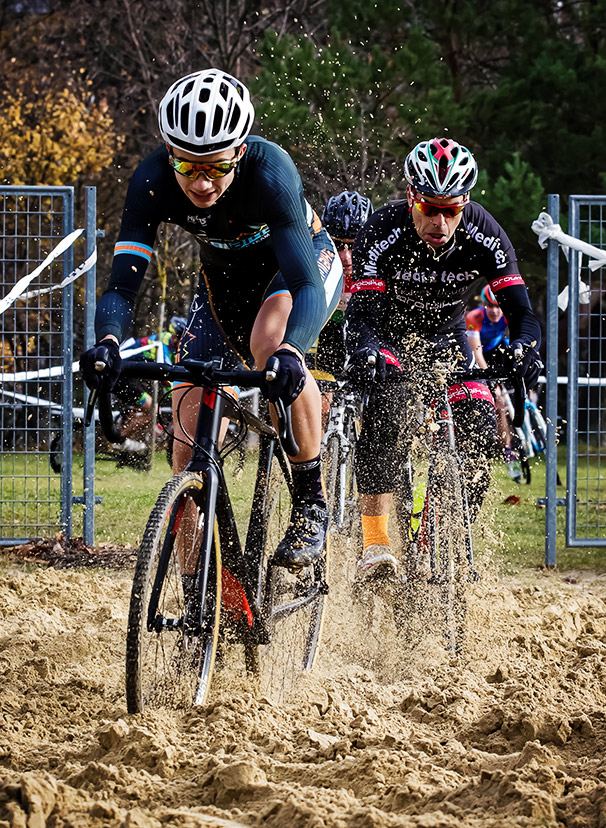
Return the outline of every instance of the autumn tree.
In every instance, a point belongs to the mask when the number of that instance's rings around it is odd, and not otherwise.
[[[14,65],[5,80],[6,84],[0,95],[0,165],[3,183],[17,185],[60,185],[73,184],[84,175],[90,180],[110,165],[120,142],[107,106],[95,100],[89,89],[75,81],[65,87],[42,83],[36,79],[31,71]]]

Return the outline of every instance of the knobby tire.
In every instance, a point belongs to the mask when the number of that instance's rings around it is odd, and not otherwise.
[[[184,593],[183,562],[187,561],[190,574],[202,540],[206,486],[201,475],[186,471],[175,476],[165,484],[150,515],[139,550],[132,588],[128,624],[126,655],[126,686],[128,713],[161,707],[184,708],[203,703],[207,698],[217,649],[221,604],[221,559],[216,524],[213,528],[214,539],[209,567],[205,603],[201,610],[197,578],[189,582],[187,598]],[[149,617],[150,604],[157,592],[157,604],[153,617]]]

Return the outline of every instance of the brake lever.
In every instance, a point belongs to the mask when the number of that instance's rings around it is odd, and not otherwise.
[[[95,406],[96,406],[99,393],[99,385],[95,388],[91,389],[88,398],[84,422],[85,427],[89,427],[93,419]],[[101,359],[95,360],[94,368],[98,373],[102,373],[105,369],[107,363]]]
[[[278,430],[280,441],[286,453],[290,457],[294,457],[298,455],[299,451],[299,447],[294,437],[292,430],[292,425],[291,410],[290,406],[285,406],[283,400],[279,399],[274,404],[278,419]]]
[[[524,377],[520,373],[516,372],[511,377],[513,392],[513,400],[514,414],[512,420],[512,424],[514,428],[518,428],[522,426],[524,419],[525,411],[526,389]]]
[[[105,437],[113,444],[122,444],[125,439],[119,431],[115,428],[111,400],[111,392],[100,394],[101,385],[91,390],[88,398],[84,423],[87,428],[93,420],[95,407],[98,402],[100,424]],[[95,360],[94,368],[98,373],[102,373],[105,369],[107,365],[106,361],[102,359]]]
[[[278,421],[278,432],[281,443],[287,455],[294,458],[299,452],[299,447],[294,437],[292,430],[292,422],[290,406],[286,407],[282,399],[278,398],[274,403]],[[276,377],[280,366],[278,357],[272,357],[272,362],[268,362],[266,366],[265,376],[266,382],[272,382]]]
[[[85,427],[89,427],[93,419],[94,411],[96,404],[99,392],[99,388],[95,388],[90,391],[88,398],[84,421]]]

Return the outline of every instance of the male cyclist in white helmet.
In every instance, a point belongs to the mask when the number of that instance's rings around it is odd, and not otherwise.
[[[328,518],[320,475],[321,408],[319,391],[302,358],[339,302],[343,270],[332,241],[305,199],[299,174],[288,154],[277,145],[250,134],[255,114],[248,90],[239,80],[216,68],[188,74],[171,85],[159,106],[159,130],[165,143],[143,161],[131,177],[109,284],[98,305],[96,319],[97,345],[81,356],[81,370],[91,388],[100,382],[93,367],[101,344],[110,350],[110,360],[101,380],[110,386],[121,369],[117,345],[131,326],[133,305],[151,255],[160,222],[177,224],[194,235],[200,245],[201,277],[179,348],[179,357],[223,357],[225,367],[234,368],[243,362],[261,369],[273,354],[281,365],[277,377],[263,389],[271,401],[280,398],[292,407],[293,432],[301,451],[292,461],[294,487],[291,523],[273,558],[277,564],[295,568],[309,565],[322,554]],[[180,413],[185,432],[193,433],[201,392],[178,386],[172,391],[175,410],[186,393]],[[189,446],[175,439],[174,471],[185,468],[191,453]],[[175,424],[175,438],[186,439],[181,428]]]
[[[511,355],[521,347],[524,353],[522,369],[531,385],[541,366],[536,348],[540,341],[540,326],[533,312],[511,242],[498,222],[480,205],[470,201],[470,192],[477,180],[477,163],[468,149],[449,138],[439,138],[419,143],[407,156],[404,169],[407,185],[406,200],[393,202],[374,213],[356,238],[353,253],[352,296],[346,312],[346,334],[353,374],[365,378],[370,353],[376,358],[378,380],[363,419],[363,427],[356,454],[356,466],[363,526],[363,553],[358,565],[358,579],[365,580],[379,572],[397,575],[399,564],[390,547],[387,527],[393,488],[403,461],[397,450],[404,416],[403,386],[380,383],[392,372],[426,367],[436,360],[471,366],[473,358],[466,334],[465,305],[485,278],[506,315],[511,335]],[[488,465],[484,457],[493,450],[496,425],[492,395],[484,383],[466,383],[466,392],[454,385],[451,396],[459,449],[463,456],[472,516],[476,514],[488,486]]]

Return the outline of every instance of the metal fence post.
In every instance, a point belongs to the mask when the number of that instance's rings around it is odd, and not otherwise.
[[[557,509],[557,442],[558,352],[558,310],[559,276],[559,245],[555,239],[550,239],[548,246],[547,271],[546,355],[546,421],[547,425],[546,470],[545,565],[551,567],[556,565],[556,551],[557,529],[556,519]],[[548,197],[548,211],[555,224],[559,224],[559,195],[551,193]]]
[[[83,488],[83,540],[88,545],[94,545],[95,465],[95,428],[84,429]],[[96,265],[86,273],[85,292],[85,315],[84,348],[88,349],[94,345],[94,320],[96,304]],[[96,204],[96,187],[88,186],[85,189],[86,241],[86,259],[92,254],[96,247],[96,225],[97,221]],[[86,390],[83,397],[86,406]]]
[[[578,412],[577,407],[578,383],[578,347],[579,325],[578,307],[579,297],[579,252],[571,248],[569,253],[568,336],[568,373],[567,396],[567,450],[566,499],[566,546],[571,546],[576,533],[576,527],[578,432]],[[576,199],[571,198],[569,204],[569,235],[577,236],[579,223],[579,205]]]
[[[63,375],[62,420],[63,449],[62,470],[61,524],[65,538],[72,538],[73,461],[72,449],[73,435],[73,376],[72,372],[73,354],[73,284],[69,284],[63,290]],[[72,188],[64,195],[66,204],[64,234],[67,235],[74,230],[74,193]],[[64,276],[70,274],[74,267],[73,245],[65,252],[63,268]]]

